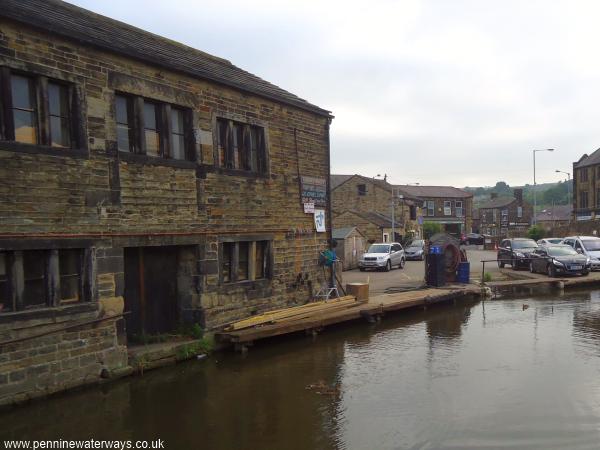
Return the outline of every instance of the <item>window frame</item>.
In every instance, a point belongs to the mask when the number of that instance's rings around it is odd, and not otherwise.
[[[368,189],[366,184],[357,184],[357,195],[360,196],[366,196],[368,192]]]
[[[435,201],[431,200],[427,200],[427,216],[430,217],[435,217]]]
[[[78,80],[73,77],[62,77],[53,72],[49,74],[42,68],[38,71],[25,70],[4,65],[0,67],[0,99],[4,99],[0,104],[0,139],[4,150],[38,154],[49,154],[54,156],[77,157],[88,157],[89,153],[87,145],[86,120],[83,105],[83,91]],[[15,140],[12,94],[12,76],[21,76],[32,80],[36,104],[36,125],[37,143],[19,142]],[[67,88],[68,104],[69,147],[51,146],[51,134],[48,91],[48,84],[55,84]]]
[[[218,255],[219,279],[219,284],[225,286],[234,286],[259,282],[270,282],[273,276],[273,268],[274,264],[273,251],[273,237],[262,235],[251,235],[247,236],[229,236],[219,238]],[[248,252],[247,259],[247,278],[239,279],[239,267],[240,259],[239,255],[240,243],[247,243]],[[256,250],[259,245],[264,245],[263,268],[263,277],[259,278],[256,277]],[[229,276],[227,281],[223,275],[224,253],[225,244],[233,244],[230,261]]]
[[[213,117],[213,166],[217,172],[225,174],[254,177],[270,177],[270,166],[268,128],[266,124],[259,121],[246,119],[237,115],[225,113],[215,113]],[[234,142],[239,140],[241,135],[243,146],[247,155],[246,160],[250,168],[244,168],[239,158],[240,152],[238,143],[238,168],[235,163],[236,155]],[[236,128],[243,130],[234,140]],[[256,163],[256,171],[252,166]]]
[[[444,200],[443,205],[443,210],[444,216],[452,216],[452,201],[450,200]]]
[[[463,205],[463,201],[455,201],[455,213],[456,217],[465,217]]]
[[[7,297],[12,304],[9,310],[0,313],[0,318],[26,314],[57,308],[72,308],[91,303],[96,300],[95,283],[95,248],[78,242],[68,246],[58,247],[41,244],[30,243],[26,242],[22,245],[7,246],[0,244],[0,253],[6,255],[6,272],[7,280],[6,293]],[[43,301],[31,307],[27,307],[24,303],[23,291],[26,278],[23,263],[24,254],[31,251],[43,253],[43,273],[44,295]],[[74,301],[62,298],[61,285],[61,279],[68,274],[61,273],[60,262],[60,252],[66,250],[79,250],[78,300]]]
[[[116,90],[113,97],[112,106],[115,134],[115,148],[120,158],[131,161],[138,161],[162,164],[179,165],[183,167],[194,167],[197,163],[198,156],[194,131],[193,108],[178,104],[174,104],[159,100],[129,93],[125,91]],[[117,97],[121,97],[131,102],[132,106],[128,111],[131,115],[129,126],[131,134],[129,151],[119,149],[118,142],[118,132],[117,111]],[[156,122],[156,131],[159,139],[157,155],[147,153],[145,120],[144,115],[145,104],[151,104],[155,106]],[[174,137],[171,119],[173,110],[182,111],[183,122],[184,150],[183,148],[184,159],[174,158],[172,154],[173,150],[172,142]]]

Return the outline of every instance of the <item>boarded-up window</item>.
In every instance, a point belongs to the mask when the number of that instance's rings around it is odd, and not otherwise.
[[[14,127],[14,140],[18,142],[33,144],[38,143],[38,135],[37,110],[35,88],[34,82],[31,78],[19,75],[12,75],[11,80],[12,108]]]
[[[50,133],[50,145],[56,147],[71,147],[71,142],[69,96],[69,91],[67,86],[55,83],[48,83],[48,98]]]
[[[71,303],[80,301],[81,297],[80,287],[81,283],[82,251],[78,249],[59,250],[59,265],[60,287],[60,303]]]
[[[24,285],[22,304],[24,309],[43,306],[47,304],[46,293],[46,267],[47,251],[35,250],[33,251],[27,251],[23,252],[23,263]]]

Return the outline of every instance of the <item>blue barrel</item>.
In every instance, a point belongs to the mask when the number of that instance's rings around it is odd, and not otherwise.
[[[437,246],[431,246],[430,249],[430,254],[442,254],[441,247]]]
[[[460,283],[469,283],[470,277],[470,263],[468,262],[460,262],[458,266],[457,275],[457,281]]]

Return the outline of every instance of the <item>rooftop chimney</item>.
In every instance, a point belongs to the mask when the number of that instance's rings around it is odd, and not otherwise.
[[[523,189],[514,189],[514,198],[517,199],[518,203],[520,203],[520,205],[523,201]]]

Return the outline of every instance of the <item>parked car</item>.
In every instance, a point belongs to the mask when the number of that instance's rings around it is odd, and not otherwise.
[[[424,260],[425,245],[425,241],[421,239],[417,239],[412,241],[405,249],[406,260]]]
[[[516,270],[520,267],[529,267],[530,254],[539,247],[537,243],[534,240],[525,238],[514,238],[512,239],[506,239],[501,242],[497,254],[498,265],[501,269],[507,264],[511,265],[513,270]]]
[[[405,264],[406,258],[404,250],[401,244],[397,243],[374,243],[369,247],[368,251],[359,258],[358,264],[360,271],[364,271],[368,268],[387,271],[391,270],[394,265],[402,269]]]
[[[529,267],[531,272],[547,273],[550,277],[554,277],[558,274],[575,274],[588,275],[591,268],[590,258],[577,252],[571,245],[560,244],[558,245],[552,245],[542,246],[532,252]]]
[[[467,233],[469,234],[462,235],[461,238],[461,244],[468,245],[474,244],[475,245],[484,245],[485,240],[485,236],[483,234],[473,233]]]
[[[563,238],[544,238],[537,241],[537,244],[541,246],[542,245],[553,245],[560,244],[563,242]]]
[[[564,238],[563,243],[572,247],[578,252],[589,257],[591,265],[591,270],[600,270],[600,238],[593,236],[573,236]]]

